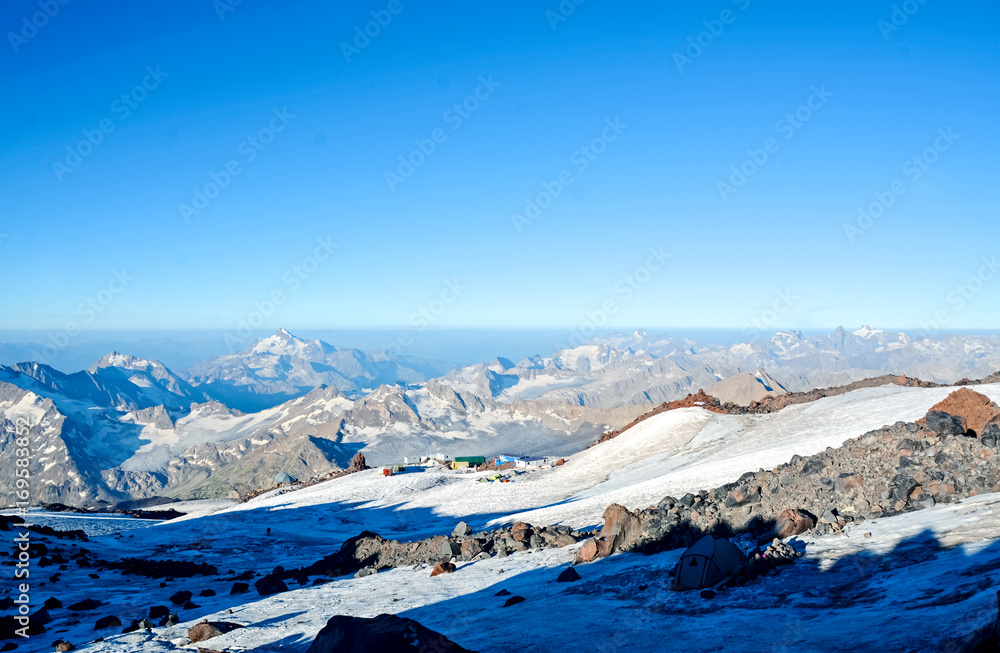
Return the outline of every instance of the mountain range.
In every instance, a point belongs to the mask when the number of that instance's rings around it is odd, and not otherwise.
[[[1000,369],[1000,338],[973,336],[920,339],[865,327],[851,333],[840,328],[825,336],[805,336],[797,331],[778,333],[764,342],[722,346],[637,332],[597,338],[586,344],[515,362],[502,358],[457,368],[433,379],[413,361],[300,339],[283,329],[239,352],[205,360],[178,374],[157,361],[112,352],[86,370],[67,375],[39,362],[0,366],[1,461],[0,488],[13,486],[13,428],[18,416],[31,422],[35,501],[82,505],[156,496],[193,497],[227,496],[271,485],[275,474],[284,471],[301,478],[346,467],[354,454],[361,450],[372,464],[386,464],[415,455],[490,455],[501,451],[535,455],[568,455],[579,451],[604,431],[620,427],[655,404],[680,398],[704,387],[726,400],[744,404],[771,394],[837,385],[887,373],[904,374],[938,382],[985,376]]]

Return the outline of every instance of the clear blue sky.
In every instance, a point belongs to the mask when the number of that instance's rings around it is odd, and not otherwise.
[[[1000,281],[979,260],[1000,253],[997,199],[1000,12],[995,4],[913,0],[894,20],[892,2],[739,3],[583,3],[557,23],[558,2],[244,2],[219,15],[224,3],[68,2],[36,30],[27,27],[40,4],[18,0],[2,4],[0,175],[1,329],[61,329],[72,319],[86,329],[233,329],[275,291],[283,294],[273,312],[263,302],[261,328],[420,328],[422,308],[429,327],[577,327],[589,320],[611,326],[740,328],[757,319],[767,327],[916,326],[943,310],[951,328],[996,328],[1000,314]],[[181,210],[229,164],[239,171],[197,216]],[[565,186],[536,219],[522,222],[526,197],[536,197],[562,176]],[[755,150],[769,148],[768,158],[732,193],[720,188]],[[876,202],[875,192],[893,204],[849,239],[844,224],[858,225],[858,209]],[[415,139],[435,150],[409,172],[398,161],[416,148]],[[386,24],[345,52],[375,12]],[[310,259],[325,236],[338,245],[323,262]],[[927,151],[933,160],[916,174],[911,158]],[[649,248],[671,255],[662,265]],[[387,183],[386,171],[409,176]]]

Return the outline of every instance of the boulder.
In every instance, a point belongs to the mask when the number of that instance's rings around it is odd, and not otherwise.
[[[778,538],[786,538],[801,534],[815,527],[817,522],[816,518],[807,511],[800,509],[784,509],[778,516],[775,522],[774,531],[774,536]]]
[[[209,589],[203,589],[199,594],[199,596],[206,597],[211,597],[216,595],[216,594],[215,590]]]
[[[987,396],[966,387],[962,387],[948,395],[945,399],[931,407],[929,411],[946,413],[964,420],[967,429],[978,435],[982,434],[988,424],[1000,422],[1000,407]]]
[[[62,602],[54,597],[51,597],[44,602],[44,607],[49,610],[53,609],[62,608]]]
[[[503,607],[509,607],[520,603],[526,600],[523,596],[515,595],[509,598],[504,604]]]
[[[358,452],[352,459],[349,466],[346,471],[352,473],[369,469],[366,463],[366,459],[362,453]]]
[[[441,545],[441,555],[447,559],[461,555],[461,545],[450,540],[444,540]]]
[[[308,649],[306,653],[371,653],[375,651],[382,653],[412,653],[418,650],[445,653],[469,653],[464,649],[441,634],[425,627],[413,620],[395,615],[383,614],[372,618],[366,618],[340,615],[332,617],[318,634]]]
[[[953,436],[964,435],[967,429],[964,418],[951,415],[947,413],[938,411],[930,411],[922,420],[928,428],[940,436]]]
[[[103,605],[101,602],[92,598],[89,598],[73,604],[67,607],[68,610],[75,612],[92,610]]]
[[[994,424],[990,424],[985,427],[981,434],[980,438],[983,445],[993,448],[1000,448],[1000,425]]]
[[[257,581],[254,585],[260,597],[262,597],[288,591],[288,587],[282,579],[273,575],[268,575]]]
[[[472,534],[472,527],[463,521],[457,524],[452,533],[452,537],[466,537]]]
[[[94,630],[102,630],[106,628],[110,628],[113,626],[118,626],[122,625],[122,620],[113,615],[109,615],[106,617],[101,617],[94,626]]]
[[[239,624],[228,622],[210,622],[205,620],[188,629],[188,638],[193,642],[203,641],[226,633],[239,628],[244,628]]]
[[[563,583],[564,582],[574,582],[581,579],[580,576],[573,566],[568,567],[559,574],[557,578],[557,582]]]
[[[461,542],[460,553],[462,558],[466,560],[471,560],[482,552],[482,548],[479,542],[474,539],[469,539]]]
[[[244,593],[248,591],[249,587],[248,583],[240,582],[235,582],[232,587],[230,593],[231,595],[236,594]]]
[[[70,642],[66,641],[59,641],[56,645],[55,651],[59,652],[72,651],[76,649],[75,645]]]
[[[431,573],[430,576],[431,577],[446,573],[453,573],[457,569],[455,565],[450,562],[445,562],[443,561],[436,564]]]
[[[169,614],[170,610],[167,606],[162,605],[158,606],[150,606],[148,616],[151,619],[158,619],[163,617]]]
[[[191,591],[186,590],[182,590],[174,593],[170,598],[171,602],[176,605],[180,605],[191,599],[193,595]]]

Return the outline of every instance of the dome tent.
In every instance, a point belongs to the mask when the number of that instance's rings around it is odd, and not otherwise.
[[[698,589],[714,585],[722,581],[728,576],[737,572],[744,563],[744,554],[736,545],[725,539],[717,539],[710,535],[706,535],[685,551],[674,568],[674,589]]]
[[[289,484],[293,483],[298,480],[285,472],[281,472],[275,477],[275,481],[276,485]]]

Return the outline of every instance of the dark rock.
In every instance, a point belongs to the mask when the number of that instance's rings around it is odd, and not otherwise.
[[[990,447],[995,449],[1000,447],[1000,426],[994,423],[986,426],[981,435],[981,441],[984,446]]]
[[[264,577],[257,581],[254,585],[261,597],[283,592],[287,592],[288,588],[284,581],[274,575]]]
[[[499,597],[502,596],[508,596],[512,593],[505,589],[501,589],[494,595]]]
[[[247,592],[249,588],[249,584],[242,582],[235,582],[232,587],[230,594],[238,594]]]
[[[171,602],[176,605],[180,605],[191,599],[193,595],[191,591],[186,590],[182,590],[173,594],[170,598]]]
[[[520,603],[526,600],[523,596],[515,595],[509,598],[504,604],[503,607],[509,607]]]
[[[121,626],[122,624],[121,620],[117,616],[111,615],[99,619],[96,623],[95,630],[99,630],[111,627]]]
[[[928,428],[941,436],[959,436],[966,434],[966,427],[965,420],[947,413],[939,411],[929,411],[924,419]]]
[[[706,599],[711,599],[716,596],[716,592],[711,589],[703,589],[700,593],[701,598]]]
[[[211,597],[216,595],[215,591],[211,589],[203,589],[199,594],[199,596],[206,597]]]
[[[467,651],[441,634],[426,628],[417,622],[397,615],[383,614],[373,618],[365,618],[339,615],[332,617],[318,634],[306,653],[352,653],[356,652],[409,653],[416,651],[433,651],[443,653],[462,653]]]
[[[49,610],[53,609],[62,608],[62,602],[54,597],[51,597],[44,602],[44,607]]]
[[[559,574],[557,578],[557,582],[574,582],[581,579],[580,576],[573,566],[568,567]]]
[[[163,605],[158,606],[152,606],[149,608],[148,619],[159,619],[169,614],[170,610],[167,606]]]
[[[89,598],[71,605],[67,609],[74,612],[94,610],[104,604],[103,603],[92,598]]]

